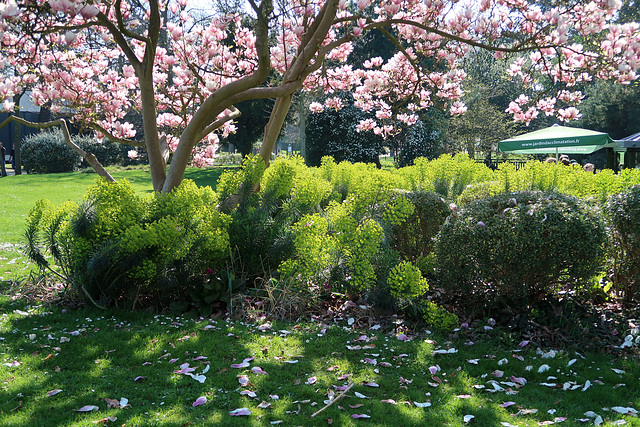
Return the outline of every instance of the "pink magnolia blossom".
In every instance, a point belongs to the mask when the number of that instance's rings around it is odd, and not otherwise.
[[[582,97],[571,88],[596,78],[627,84],[637,79],[640,66],[640,34],[638,23],[616,23],[621,1],[576,2],[544,11],[525,0],[484,0],[455,5],[439,0],[386,0],[379,2],[357,0],[351,10],[346,1],[284,2],[282,11],[254,22],[240,14],[214,14],[208,19],[198,19],[187,0],[171,2],[150,1],[145,14],[132,13],[137,3],[123,0],[119,11],[105,4],[66,0],[44,0],[30,3],[30,8],[20,8],[15,0],[5,0],[0,6],[0,30],[2,34],[2,65],[11,65],[17,72],[0,80],[0,101],[6,111],[13,111],[12,97],[26,88],[36,106],[50,105],[52,113],[68,113],[77,124],[119,141],[141,139],[141,134],[127,119],[132,111],[143,111],[150,169],[163,171],[154,177],[154,189],[168,191],[176,186],[189,160],[200,167],[210,165],[223,138],[233,132],[234,112],[230,106],[240,100],[288,96],[297,90],[326,94],[340,90],[352,92],[356,106],[376,116],[357,124],[358,132],[372,132],[385,137],[397,133],[396,120],[409,125],[416,123],[416,113],[439,103],[447,104],[452,114],[464,114],[462,85],[466,78],[461,60],[475,44],[492,50],[497,58],[512,49],[523,53],[510,62],[507,74],[527,87],[542,81],[537,74],[546,74],[550,83],[561,88],[556,97],[538,101],[520,97],[506,109],[518,121],[529,123],[541,113],[558,116],[563,122],[581,117],[576,107]],[[359,36],[377,27],[391,28],[404,49],[388,58],[361,58],[361,69],[346,62],[353,52],[352,35]],[[312,112],[342,107],[340,99],[330,95],[324,106],[315,100],[308,106]],[[165,144],[175,153],[166,176]],[[165,46],[153,39],[156,32],[170,35]],[[273,35],[273,43],[265,44],[263,30]],[[249,16],[262,13],[256,1]],[[512,33],[520,34],[526,45],[513,39]],[[425,68],[426,59],[438,66]],[[581,43],[570,43],[574,33]],[[238,81],[250,82],[241,90]],[[163,12],[169,12],[170,18],[163,21]],[[149,31],[160,24],[160,32]]]

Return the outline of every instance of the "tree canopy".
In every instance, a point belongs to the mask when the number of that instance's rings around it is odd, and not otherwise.
[[[206,164],[212,160],[219,137],[233,131],[233,120],[241,114],[236,105],[244,101],[267,98],[275,99],[263,136],[261,155],[267,163],[296,91],[305,90],[327,93],[325,104],[311,103],[312,111],[341,107],[340,99],[330,95],[337,90],[353,92],[355,106],[376,115],[357,124],[359,131],[371,131],[384,137],[395,134],[398,124],[413,125],[418,119],[417,112],[439,104],[455,114],[464,113],[462,83],[467,75],[460,60],[473,48],[488,50],[498,57],[510,57],[509,75],[534,89],[536,96],[520,96],[508,106],[516,121],[530,122],[541,112],[567,120],[577,118],[581,93],[573,90],[576,84],[596,79],[627,83],[636,79],[640,60],[640,33],[638,23],[615,23],[622,3],[618,0],[571,0],[541,7],[526,0],[484,0],[477,2],[447,2],[440,0],[304,0],[248,0],[242,13],[234,7],[213,9],[208,17],[203,11],[191,12],[188,0],[3,0],[0,6],[2,64],[6,71],[0,94],[6,110],[13,109],[11,97],[28,89],[35,105],[49,105],[53,113],[68,113],[84,128],[123,143],[146,146],[154,189],[167,192],[180,185],[187,163]],[[347,63],[353,44],[372,30],[382,33],[396,49],[391,58],[367,57],[360,67]],[[138,132],[125,118],[132,110],[141,112],[144,140],[137,140]]]

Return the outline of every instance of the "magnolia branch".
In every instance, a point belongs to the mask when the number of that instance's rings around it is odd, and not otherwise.
[[[104,168],[95,155],[84,150],[72,141],[65,119],[57,119],[52,121],[40,123],[31,122],[16,116],[11,115],[0,124],[0,129],[13,121],[17,122],[30,127],[39,129],[57,126],[61,127],[64,137],[65,143],[77,153],[85,159],[100,176],[111,182],[115,182],[115,180]]]
[[[241,113],[236,107],[232,106],[229,109],[231,112],[221,117],[220,117],[204,129],[201,135],[200,140],[204,139],[206,136],[223,125],[225,123],[236,118],[240,117]]]

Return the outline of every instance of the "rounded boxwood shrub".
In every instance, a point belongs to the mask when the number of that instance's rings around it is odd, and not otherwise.
[[[80,166],[81,161],[81,157],[69,147],[65,143],[61,132],[57,131],[44,131],[26,138],[22,141],[21,150],[21,154],[22,164],[27,173],[50,173],[71,172]]]
[[[615,271],[617,290],[624,294],[625,301],[629,302],[636,298],[640,285],[640,185],[636,185],[627,191],[612,196],[608,199],[605,209],[611,232],[614,256],[617,260]]]
[[[86,161],[65,143],[61,130],[47,130],[24,139],[21,150],[22,162],[27,173],[47,173],[72,172],[77,169],[91,167]],[[134,159],[130,159],[126,153],[133,147],[103,139],[101,142],[90,136],[74,136],[72,141],[85,151],[94,154],[103,166],[119,165],[130,165],[146,163],[146,156],[144,147],[135,147],[139,155]]]
[[[533,192],[517,192],[502,194],[472,202],[447,219],[440,230],[435,249],[439,270],[440,287],[444,289],[446,296],[469,308],[480,308],[507,304],[515,308],[522,308],[540,301],[553,291],[574,289],[596,274],[602,263],[604,253],[605,231],[598,213],[591,209],[577,198],[555,193]]]

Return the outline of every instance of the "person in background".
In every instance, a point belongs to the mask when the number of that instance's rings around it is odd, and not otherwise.
[[[565,154],[560,156],[560,163],[561,163],[568,166],[569,164],[570,166],[571,162],[569,156]]]
[[[6,154],[6,150],[1,142],[0,143],[0,153],[1,157],[0,172],[0,177],[4,177],[7,176],[6,167],[5,168]]]
[[[557,159],[554,157],[549,157],[544,161],[547,163],[557,163]]]
[[[586,172],[590,172],[595,174],[595,165],[591,163],[587,163],[583,166],[583,170]]]

